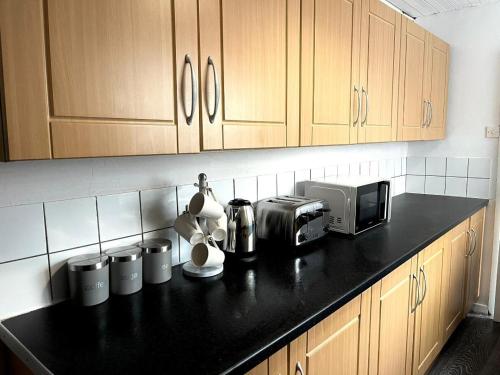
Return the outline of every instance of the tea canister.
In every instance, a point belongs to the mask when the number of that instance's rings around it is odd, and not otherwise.
[[[71,258],[67,261],[70,292],[71,299],[82,306],[90,306],[99,304],[105,301],[109,298],[109,260],[108,256],[97,253],[85,254]]]
[[[137,245],[142,249],[143,257],[143,272],[144,282],[151,284],[157,284],[165,282],[171,279],[172,255],[172,245],[170,240],[161,238],[147,239]]]
[[[110,249],[105,253],[109,257],[110,265],[111,293],[119,295],[127,295],[132,294],[142,289],[142,249],[135,245],[123,246]]]

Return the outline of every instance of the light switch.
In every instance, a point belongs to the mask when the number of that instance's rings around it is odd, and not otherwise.
[[[496,126],[497,127],[493,126],[494,127],[486,127],[486,138],[499,138],[500,134],[500,127]]]

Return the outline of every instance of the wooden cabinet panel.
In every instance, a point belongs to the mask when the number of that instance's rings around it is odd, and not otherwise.
[[[298,144],[299,57],[300,25],[300,5],[298,0],[259,0],[253,1],[239,0],[208,1],[200,4],[200,22],[206,35],[200,41],[201,51],[222,57],[220,82],[221,86],[222,133],[223,147],[227,149],[240,148],[281,147]],[[211,14],[219,14],[220,28],[205,26],[207,22],[214,22]],[[202,71],[205,71],[208,57],[201,55]],[[204,129],[210,128],[205,137],[214,137],[212,130],[204,121]],[[206,148],[216,148],[221,146],[214,141]],[[241,129],[242,134],[234,130]],[[216,46],[214,40],[220,42]]]
[[[443,307],[442,312],[443,325],[442,326],[443,342],[445,342],[454,331],[460,322],[463,316],[464,302],[464,295],[466,268],[466,260],[465,255],[467,251],[468,247],[467,233],[468,229],[468,219],[450,231],[445,237],[444,252],[443,277],[442,284],[443,288],[442,293],[442,303]]]
[[[333,374],[368,374],[368,366],[369,331],[371,290],[368,290],[308,331],[307,337],[306,374],[311,375],[318,374],[322,375]]]
[[[449,46],[444,42],[435,36],[429,33],[428,77],[428,88],[430,91],[428,95],[431,104],[430,111],[430,120],[423,133],[423,139],[427,140],[440,139],[444,138],[445,134],[445,129],[447,105],[448,71],[448,66]]]
[[[248,372],[247,371],[247,375],[288,375],[288,347],[286,346],[280,350]]]
[[[363,97],[361,125],[358,134],[358,142],[382,142],[396,140],[397,126],[397,113],[398,87],[401,19],[401,15],[378,0],[363,0],[362,6],[360,71],[361,85],[365,93]]]
[[[361,0],[307,0],[302,3],[302,78],[301,105],[302,109],[301,120],[301,145],[323,145],[355,143],[357,140],[355,128],[351,138],[351,125],[355,125],[359,122],[357,97],[354,88],[359,91],[359,48]]]
[[[417,303],[415,275],[416,271],[416,258],[408,261],[377,283],[372,288],[372,301],[371,314],[369,371],[370,375],[399,374],[411,374],[411,367],[414,314],[413,310]]]
[[[424,101],[429,99],[424,97],[424,79],[425,73],[427,52],[426,43],[427,34],[425,30],[413,22],[404,17],[402,23],[402,31],[400,67],[399,98],[398,135],[398,140],[404,141],[417,140],[421,140],[424,121],[424,116],[427,107]]]
[[[47,159],[51,157],[50,145],[48,91],[46,71],[45,39],[43,5],[43,0],[20,1],[16,0],[1,0],[0,5],[0,30],[1,62],[0,67],[3,74],[3,79],[4,99],[5,110],[4,125],[6,138],[4,142],[7,146],[8,160],[41,159]]]
[[[413,362],[413,375],[421,374],[425,374],[434,360],[437,356],[442,346],[442,338],[440,332],[440,322],[442,283],[443,260],[444,252],[444,240],[442,237],[418,254],[418,263],[419,283],[421,287],[420,296],[421,302],[416,310],[415,319],[414,351]]]
[[[478,301],[480,289],[481,265],[482,260],[483,240],[484,230],[485,210],[484,208],[471,217],[470,222],[470,229],[471,241],[472,241],[467,259],[467,280],[466,297],[464,313],[468,313],[472,308],[473,304]]]

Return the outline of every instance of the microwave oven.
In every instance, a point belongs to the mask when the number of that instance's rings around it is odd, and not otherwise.
[[[329,226],[329,230],[349,234],[355,235],[382,224],[390,221],[392,197],[390,180],[367,178],[340,178],[333,182],[304,181],[305,197],[327,200],[330,208]]]

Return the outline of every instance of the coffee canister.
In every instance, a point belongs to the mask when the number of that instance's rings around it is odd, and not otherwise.
[[[142,249],[143,255],[143,272],[144,282],[152,284],[157,284],[165,282],[171,279],[172,255],[172,245],[170,240],[161,238],[145,240],[137,245]]]
[[[105,301],[109,298],[109,260],[108,256],[97,253],[92,254],[86,254],[74,257],[67,261],[68,267],[68,274],[71,299],[83,306],[90,306],[99,304]]]
[[[142,289],[142,249],[134,245],[130,246],[123,246],[110,249],[106,252],[110,262],[110,276],[111,282],[110,289],[113,294],[124,295],[132,294]]]

